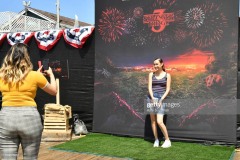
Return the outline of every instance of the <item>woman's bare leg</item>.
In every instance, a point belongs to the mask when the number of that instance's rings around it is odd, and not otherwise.
[[[158,114],[157,115],[157,123],[161,130],[165,138],[165,140],[169,140],[168,132],[166,127],[164,123],[163,124],[163,119],[164,115]]]
[[[155,140],[158,139],[157,126],[156,115],[154,114],[150,114],[151,122],[152,129],[154,136]]]

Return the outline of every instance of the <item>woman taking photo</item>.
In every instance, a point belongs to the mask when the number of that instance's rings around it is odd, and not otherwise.
[[[33,66],[30,60],[28,47],[24,44],[18,43],[11,47],[4,58],[2,66],[0,70],[0,90],[2,94],[2,108],[0,112],[0,159],[5,160],[15,160],[17,159],[19,144],[21,144],[23,151],[23,160],[37,160],[40,145],[42,132],[43,128],[39,112],[38,112],[36,103],[34,100],[36,93],[38,87],[42,89],[46,92],[52,95],[57,95],[57,87],[54,75],[51,68],[43,72],[50,77],[50,84],[44,76],[40,71],[42,67],[37,70],[39,71],[32,71]]]

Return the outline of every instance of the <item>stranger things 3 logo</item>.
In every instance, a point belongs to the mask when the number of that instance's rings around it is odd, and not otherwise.
[[[165,27],[169,25],[170,22],[174,22],[174,13],[164,13],[165,11],[165,9],[158,9],[154,10],[153,14],[147,14],[143,16],[143,23],[145,24],[149,24],[147,25],[152,28],[150,29],[154,32],[162,32],[165,28]]]

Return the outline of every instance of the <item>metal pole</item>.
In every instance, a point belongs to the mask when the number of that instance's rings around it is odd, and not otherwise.
[[[60,19],[59,21],[60,9],[60,0],[57,0],[57,6],[56,4],[57,12],[57,20],[56,29],[59,29],[59,23]]]
[[[57,90],[56,100],[56,104],[59,105],[60,105],[60,87],[59,78],[56,78],[57,89],[58,91]]]

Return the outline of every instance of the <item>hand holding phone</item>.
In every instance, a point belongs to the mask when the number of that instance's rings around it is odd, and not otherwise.
[[[45,59],[42,61],[43,69],[44,71],[49,69],[49,59]]]

